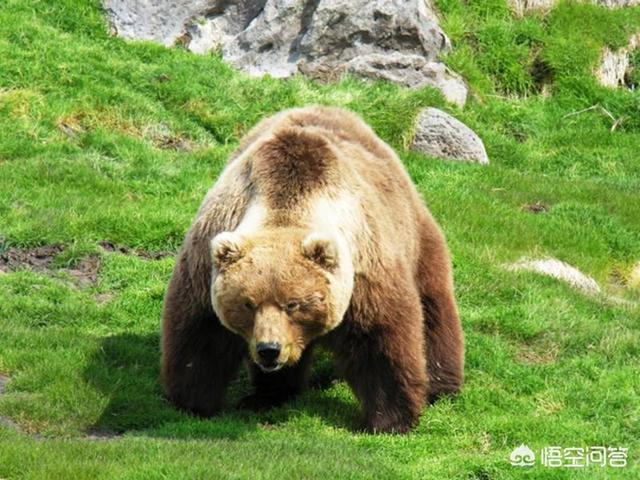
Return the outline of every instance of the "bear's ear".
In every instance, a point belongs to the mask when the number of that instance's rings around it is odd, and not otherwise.
[[[304,256],[313,261],[323,268],[330,271],[337,267],[339,258],[338,257],[338,248],[335,240],[328,236],[318,233],[310,233],[304,240],[302,244],[302,249]]]
[[[215,236],[211,241],[211,252],[214,264],[217,270],[222,270],[240,259],[244,254],[242,247],[242,239],[238,234],[231,232],[223,232]]]

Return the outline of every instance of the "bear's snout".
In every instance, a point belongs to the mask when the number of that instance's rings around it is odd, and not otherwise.
[[[253,337],[250,341],[251,356],[253,360],[263,371],[268,372],[277,371],[289,362],[293,360],[291,353],[293,340],[290,322],[286,314],[279,308],[271,304],[267,304],[259,307],[256,314],[253,331]]]
[[[277,365],[277,360],[280,355],[282,348],[280,343],[276,342],[261,342],[256,345],[256,351],[258,355],[259,361],[262,366],[266,368],[275,368]]]

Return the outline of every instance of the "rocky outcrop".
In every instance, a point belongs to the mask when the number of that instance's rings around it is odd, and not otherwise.
[[[426,108],[418,116],[414,138],[411,146],[411,150],[427,155],[450,160],[475,162],[482,164],[488,164],[489,160],[482,140],[468,127],[450,115],[436,108]]]
[[[209,0],[173,0],[169,1],[129,0],[104,0],[103,4],[109,20],[114,31],[117,35],[128,39],[149,40],[167,46],[173,46],[177,39],[185,33],[185,25],[197,16],[211,8],[213,2]]]
[[[466,98],[466,86],[458,76],[446,69],[438,56],[451,50],[450,42],[439,26],[435,12],[425,0],[165,0],[149,1],[102,0],[113,27],[119,36],[156,41],[164,45],[173,45],[179,38],[193,53],[220,51],[225,61],[252,75],[270,75],[281,79],[299,72],[315,78],[335,79],[348,72],[366,78],[383,79],[414,88],[428,85],[440,89],[449,101],[462,105]]]
[[[509,5],[514,13],[520,17],[530,13],[534,13],[538,12],[547,13],[558,3],[558,0],[507,0]],[[627,7],[632,7],[640,5],[640,0],[585,0],[597,5],[611,9]]]
[[[627,45],[619,50],[613,51],[606,47],[603,52],[601,58],[600,63],[597,68],[595,73],[596,77],[601,84],[605,86],[614,88],[624,86],[626,86],[626,79],[630,72],[631,66],[631,53],[640,46],[640,34],[632,37]]]
[[[593,3],[609,8],[614,8],[631,7],[640,5],[640,0],[593,0]]]
[[[529,13],[537,12],[541,12],[545,13],[550,11],[556,3],[556,0],[508,0],[508,3],[514,13],[519,17],[521,17]]]

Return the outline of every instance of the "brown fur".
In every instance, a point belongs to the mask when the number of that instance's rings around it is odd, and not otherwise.
[[[258,186],[258,189],[264,191],[273,210],[289,208],[302,199],[310,195],[313,190],[325,188],[331,183],[335,182],[335,173],[337,169],[337,160],[328,143],[321,135],[316,134],[310,129],[293,128],[285,130],[278,131],[273,138],[262,144],[252,164],[251,181]],[[283,189],[284,184],[287,188]]]
[[[254,407],[278,404],[299,392],[306,382],[314,343],[322,342],[333,350],[338,368],[361,402],[366,430],[405,432],[414,426],[425,403],[460,390],[463,374],[463,337],[455,303],[449,255],[442,233],[425,207],[395,153],[356,116],[340,109],[312,107],[282,112],[259,123],[240,144],[223,173],[205,199],[184,242],[165,300],[162,342],[162,374],[167,395],[177,406],[201,415],[211,415],[220,409],[226,387],[244,357],[256,360],[255,343],[274,334],[286,344],[289,355],[282,370],[267,374],[251,364],[255,394],[243,403]],[[329,332],[328,315],[339,307],[330,290],[340,269],[338,251],[330,239],[305,240],[320,220],[348,240],[354,272],[350,301],[341,323]],[[234,232],[256,200],[266,207],[267,215],[260,230],[212,256],[210,241],[221,232]],[[212,279],[215,285],[216,311],[224,311],[225,327],[211,306]],[[304,304],[291,311],[287,305],[292,298],[302,298]],[[325,210],[313,210],[323,201],[330,202]]]

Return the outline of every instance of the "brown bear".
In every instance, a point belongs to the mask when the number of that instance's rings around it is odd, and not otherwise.
[[[255,393],[246,399],[245,404],[256,408],[277,405],[296,394],[305,386],[314,345],[325,344],[333,353],[337,368],[362,404],[365,430],[376,432],[406,432],[415,425],[426,402],[459,391],[463,376],[463,336],[454,298],[450,260],[445,240],[395,153],[355,114],[336,108],[312,107],[285,111],[264,120],[246,135],[212,189],[208,192],[185,239],[166,294],[162,328],[162,377],[168,398],[179,408],[206,417],[220,410],[226,389],[244,358],[249,359],[250,375]]]

